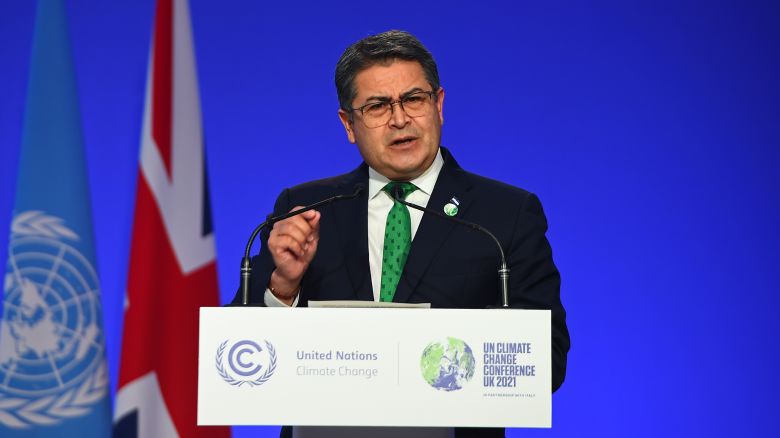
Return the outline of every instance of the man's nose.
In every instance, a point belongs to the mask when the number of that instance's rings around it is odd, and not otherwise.
[[[391,117],[390,122],[391,126],[398,128],[402,128],[406,126],[410,121],[410,117],[406,113],[401,101],[391,103]]]

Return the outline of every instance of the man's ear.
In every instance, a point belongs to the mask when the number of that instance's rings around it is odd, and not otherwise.
[[[437,91],[437,98],[436,103],[438,114],[440,119],[440,123],[443,125],[444,118],[443,115],[443,105],[445,94],[444,89],[440,87]]]
[[[345,129],[349,142],[355,144],[355,136],[353,128],[353,121],[350,114],[342,109],[339,109],[338,115]]]

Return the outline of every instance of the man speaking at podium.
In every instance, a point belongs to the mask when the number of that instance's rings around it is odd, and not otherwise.
[[[509,306],[526,309],[551,309],[552,320],[552,392],[564,382],[569,338],[559,292],[560,280],[545,233],[548,225],[538,198],[527,191],[464,171],[449,151],[440,146],[445,91],[440,85],[436,62],[421,42],[407,32],[390,31],[364,38],[346,49],[337,64],[335,78],[340,108],[338,114],[350,142],[356,144],[365,162],[352,172],[283,190],[275,203],[274,216],[340,194],[350,194],[363,188],[360,196],[303,213],[275,224],[272,230],[261,235],[263,242],[260,254],[254,257],[250,301],[271,306],[306,306],[309,300],[366,300],[429,304],[435,308],[482,308],[499,305],[498,250],[490,237],[448,220],[407,207],[393,199],[393,195],[405,197],[405,201],[480,225],[497,236],[505,251],[510,271]],[[456,435],[503,436],[503,429],[462,431]]]

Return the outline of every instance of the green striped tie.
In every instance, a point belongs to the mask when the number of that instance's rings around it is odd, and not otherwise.
[[[408,208],[394,199],[394,204],[387,216],[384,241],[380,295],[380,302],[392,302],[404,266],[407,259],[411,244],[411,223],[410,214]],[[411,183],[407,182],[390,182],[382,189],[392,196],[397,185],[401,191],[401,195],[404,199],[418,188]]]

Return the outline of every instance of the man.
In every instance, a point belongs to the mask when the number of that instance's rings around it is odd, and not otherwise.
[[[429,51],[415,38],[406,32],[389,31],[360,40],[345,51],[337,65],[335,78],[340,107],[338,114],[350,142],[356,144],[365,162],[348,174],[300,185],[284,191],[277,200],[274,215],[339,194],[351,194],[359,184],[366,188],[359,198],[334,204],[276,223],[270,233],[262,234],[263,248],[254,261],[250,300],[270,306],[306,306],[309,300],[372,300],[430,304],[435,308],[482,308],[499,305],[498,251],[493,241],[482,234],[429,214],[424,215],[393,200],[393,192],[400,193],[409,201],[483,226],[497,236],[505,250],[511,271],[510,298],[511,307],[552,310],[552,391],[556,390],[564,380],[569,339],[559,295],[560,279],[545,235],[547,223],[538,198],[529,192],[464,171],[449,152],[440,146],[445,91],[440,87],[437,67]],[[456,435],[503,436],[503,430],[462,432]]]

